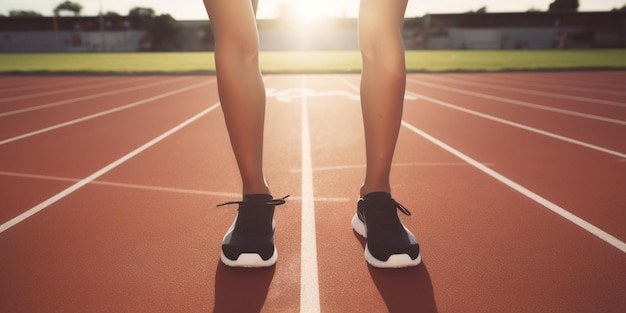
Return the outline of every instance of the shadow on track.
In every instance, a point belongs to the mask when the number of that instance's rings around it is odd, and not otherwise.
[[[264,268],[231,268],[219,262],[216,272],[215,281],[215,296],[214,313],[219,313],[226,312],[230,313],[235,312],[260,312],[264,305],[270,285],[275,273],[275,266]]]
[[[433,286],[424,260],[419,266],[399,269],[382,269],[367,265],[373,281],[384,301],[390,313],[436,313],[438,312],[434,296]],[[366,240],[355,232],[355,236],[365,249]]]

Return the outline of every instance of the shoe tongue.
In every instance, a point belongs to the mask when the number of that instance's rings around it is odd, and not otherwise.
[[[273,199],[273,196],[268,194],[250,194],[248,195],[244,195],[243,200],[245,202],[264,202],[269,201]]]

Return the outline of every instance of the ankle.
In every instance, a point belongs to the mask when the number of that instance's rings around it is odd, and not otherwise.
[[[242,195],[263,194],[267,194],[271,195],[270,189],[268,184],[265,182],[261,182],[263,183],[250,184],[252,183],[244,183],[242,189]]]
[[[368,194],[375,192],[383,192],[391,194],[391,190],[390,186],[369,186],[363,185],[360,189],[359,193],[360,197],[363,197]]]

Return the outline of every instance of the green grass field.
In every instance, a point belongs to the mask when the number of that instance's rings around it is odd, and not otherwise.
[[[486,51],[470,50],[453,50],[406,51],[407,71],[439,72],[444,71],[495,71],[518,70],[560,70],[583,69],[626,69],[626,49],[608,49],[606,50],[490,50]],[[10,74],[15,73],[195,73],[214,72],[215,66],[212,52],[182,52],[180,53],[9,53],[0,54],[0,73]],[[360,55],[358,51],[263,51],[260,57],[261,69],[266,73],[335,72],[358,72],[361,68]]]

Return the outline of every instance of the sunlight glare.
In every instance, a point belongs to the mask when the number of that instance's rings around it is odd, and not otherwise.
[[[304,19],[308,20],[324,18],[330,18],[345,17],[345,10],[335,5],[330,1],[318,0],[288,0],[286,1],[282,1],[280,5],[279,12],[280,17],[287,18]]]
[[[324,8],[320,6],[316,6],[305,0],[303,1],[294,1],[297,2],[304,2],[300,4],[296,4],[295,13],[297,18],[310,19],[314,19],[327,16],[327,14],[324,9]]]

